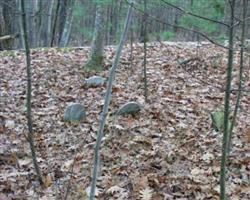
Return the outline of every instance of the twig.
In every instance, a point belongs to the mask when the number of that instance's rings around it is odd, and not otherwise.
[[[164,0],[160,0],[169,6],[178,10],[184,13],[185,14],[193,16],[197,18],[198,18],[208,21],[223,25],[227,27],[229,27],[229,25],[223,22],[219,21],[209,18],[193,13],[185,10],[184,9],[177,6]]]
[[[90,200],[93,200],[95,196],[95,192],[97,179],[98,170],[100,159],[100,153],[99,151],[101,143],[103,136],[103,132],[106,119],[110,102],[111,98],[111,95],[113,80],[115,76],[115,72],[119,61],[120,56],[126,37],[129,26],[131,19],[133,4],[133,0],[130,4],[131,6],[129,7],[127,15],[123,32],[121,36],[117,51],[116,52],[115,58],[111,70],[110,68],[109,79],[107,84],[107,88],[105,96],[105,100],[102,112],[100,119],[100,124],[96,141],[96,143],[94,151],[94,165],[92,179],[90,195]]]
[[[146,14],[147,16],[151,18],[151,19],[160,23],[166,25],[174,27],[187,31],[195,33],[201,36],[206,39],[210,42],[225,49],[227,49],[229,48],[215,41],[204,33],[201,32],[194,29],[185,28],[185,27],[177,25],[174,25],[170,23],[164,22],[161,20],[148,14],[147,12]],[[134,6],[133,7],[133,8],[141,13],[144,13],[144,11]],[[129,0],[124,0],[128,3],[127,4],[131,5],[132,4],[127,1]]]

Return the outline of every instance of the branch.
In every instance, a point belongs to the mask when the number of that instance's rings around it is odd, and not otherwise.
[[[164,22],[157,18],[152,16],[147,13],[145,14],[153,20],[162,24],[172,26],[172,27],[176,27],[186,31],[192,32],[197,34],[201,36],[206,39],[213,44],[214,44],[221,47],[225,49],[227,49],[229,48],[215,41],[204,33],[201,32],[193,29],[186,28],[182,26],[176,25],[174,25],[170,23]],[[132,6],[133,8],[141,13],[144,13],[144,11],[140,9],[135,7],[136,6]],[[131,5],[132,4],[127,1],[129,0],[124,0],[128,3],[127,4]]]
[[[7,40],[11,40],[19,37],[21,35],[18,33],[16,34],[8,35],[0,36],[0,42]]]
[[[198,18],[208,21],[223,25],[227,27],[229,27],[229,25],[223,22],[219,21],[209,18],[193,13],[185,10],[184,9],[177,6],[171,3],[164,1],[166,0],[160,0],[169,6],[178,10],[185,14],[193,16],[197,18]]]
[[[247,25],[245,20],[243,20],[242,24],[241,37],[241,42],[240,59],[240,63],[239,78],[238,83],[239,81],[238,88],[237,97],[233,115],[232,123],[229,131],[228,144],[227,149],[227,151],[228,155],[230,153],[231,143],[233,133],[233,129],[235,125],[238,111],[240,104],[241,95],[242,89],[243,79],[244,61],[244,51],[245,33],[247,29]],[[247,18],[246,17],[247,13],[247,0],[243,0],[243,9],[242,7],[243,19]]]

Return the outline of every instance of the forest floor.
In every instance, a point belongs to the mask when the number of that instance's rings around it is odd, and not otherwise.
[[[143,44],[134,44],[132,57],[129,44],[123,51],[113,87],[110,113],[114,113],[120,106],[129,101],[136,101],[144,105],[142,110],[139,114],[123,116],[108,115],[101,151],[101,171],[97,182],[98,199],[165,200],[178,199],[219,199],[219,177],[222,137],[222,133],[216,132],[212,127],[211,112],[219,108],[223,108],[224,98],[224,89],[226,78],[227,51],[213,45],[204,43],[198,47],[195,43],[149,43],[148,48],[147,66],[149,102],[145,103],[144,97],[143,66]],[[1,52],[0,57],[1,86],[0,135],[0,194],[0,200],[15,199],[64,199],[68,190],[68,199],[87,199],[87,192],[91,179],[93,164],[93,149],[99,124],[99,118],[104,101],[105,85],[101,87],[85,87],[84,80],[89,77],[97,74],[108,78],[108,70],[112,64],[115,52],[114,47],[105,47],[105,70],[100,73],[87,72],[83,70],[89,54],[89,48],[41,49],[35,49],[31,50],[33,91],[32,108],[35,137],[38,160],[44,176],[45,185],[42,189],[36,180],[26,136],[28,131],[25,113],[26,87],[26,71],[24,51]],[[249,58],[246,58],[247,67],[244,74],[244,87],[238,119],[233,137],[233,144],[230,159],[228,163],[228,173],[227,192],[232,200],[243,200],[250,199],[250,79]],[[73,102],[78,102],[85,105],[87,112],[87,119],[79,124],[71,124],[63,121],[63,114],[66,106]],[[236,90],[239,65],[239,53],[236,53],[235,66],[233,77],[232,88]],[[234,104],[237,92],[233,91],[231,95]]]

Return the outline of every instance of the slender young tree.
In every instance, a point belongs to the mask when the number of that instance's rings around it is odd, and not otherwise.
[[[230,16],[229,37],[229,45],[228,56],[227,77],[225,95],[224,116],[224,129],[223,133],[222,150],[221,162],[220,177],[220,200],[226,200],[226,171],[227,151],[228,144],[229,128],[230,130],[229,124],[230,104],[231,85],[232,77],[233,62],[234,46],[234,18],[235,4],[235,0],[231,0],[230,2],[229,0],[230,6]]]
[[[32,87],[31,70],[31,66],[30,49],[29,45],[27,29],[26,20],[25,5],[24,0],[21,0],[21,6],[22,18],[21,16],[22,22],[23,36],[25,48],[26,57],[26,61],[27,81],[27,100],[26,104],[27,110],[27,114],[28,136],[28,141],[30,146],[32,157],[33,162],[35,170],[37,174],[38,179],[41,185],[42,183],[43,185],[43,181],[41,172],[38,164],[37,159],[35,148],[34,139],[32,116],[31,105],[31,97]]]
[[[105,28],[104,21],[104,4],[103,6],[101,2],[98,2],[96,8],[95,24],[94,33],[91,50],[91,54],[89,59],[85,67],[86,70],[90,70],[101,71],[103,68],[103,59],[104,39],[104,32]]]
[[[111,98],[112,87],[114,76],[115,78],[115,73],[119,60],[124,43],[125,42],[130,23],[131,19],[132,11],[132,6],[130,6],[128,10],[123,32],[120,39],[119,45],[118,45],[116,53],[112,67],[109,74],[109,80],[108,78],[107,88],[105,96],[105,100],[101,116],[99,128],[94,151],[94,163],[92,179],[90,196],[89,200],[93,200],[95,196],[95,191],[96,187],[97,177],[100,160],[100,147],[103,136],[104,127],[106,119]],[[133,5],[133,2],[130,4]]]
[[[143,68],[144,78],[144,93],[145,101],[148,102],[148,88],[147,84],[148,86],[147,77],[147,39],[148,41],[147,34],[147,13],[146,15],[147,9],[147,0],[144,0],[144,8],[143,25],[143,37],[144,49],[143,47],[144,51],[144,59],[143,64],[144,70]]]
[[[230,151],[231,144],[233,129],[235,124],[238,111],[240,104],[241,94],[243,78],[244,62],[244,57],[245,39],[246,26],[247,8],[247,0],[243,0],[242,15],[242,25],[241,40],[240,59],[240,65],[239,78],[238,82],[239,82],[237,94],[237,97],[234,111],[233,116],[232,123],[230,129],[228,140],[227,152],[229,155]]]

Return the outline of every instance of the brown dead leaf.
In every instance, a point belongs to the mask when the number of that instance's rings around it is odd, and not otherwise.
[[[152,140],[144,136],[135,136],[133,139],[134,142],[136,143],[145,145],[147,147],[152,147]]]
[[[6,129],[5,124],[5,120],[3,116],[0,116],[0,134],[4,134],[4,133]]]
[[[44,175],[43,178],[43,188],[47,188],[51,186],[53,182],[52,183],[52,179],[50,175],[48,174],[46,175]]]
[[[250,143],[250,128],[248,128],[245,132],[244,136],[245,136],[247,142]]]
[[[9,198],[4,194],[0,194],[0,200],[10,200],[10,198]]]
[[[218,183],[221,136],[211,130],[209,112],[223,103],[224,92],[220,89],[225,83],[226,51],[210,44],[201,44],[197,50],[197,43],[156,42],[148,44],[147,65],[149,99],[149,103],[145,103],[143,87],[142,68],[143,44],[133,44],[133,60],[130,62],[130,46],[125,47],[121,56],[121,64],[116,75],[116,82],[112,91],[112,102],[109,108],[111,114],[126,101],[137,101],[145,105],[143,112],[135,116],[118,117],[105,130],[105,138],[102,148],[102,168],[107,178],[98,178],[98,184],[105,191],[114,186],[125,188],[123,192],[115,193],[120,189],[112,188],[113,195],[101,192],[97,199],[140,199],[140,192],[150,187],[156,190],[150,199],[218,199],[218,192],[216,187]],[[16,197],[23,196],[27,197],[34,196],[40,199],[49,199],[47,193],[56,196],[55,183],[59,179],[63,186],[67,178],[68,170],[72,168],[72,159],[75,157],[74,174],[71,179],[72,191],[71,199],[87,199],[86,189],[91,181],[89,172],[92,170],[93,150],[99,125],[99,120],[104,100],[105,87],[83,87],[82,81],[93,75],[108,77],[110,65],[115,54],[115,48],[109,45],[105,50],[105,61],[106,67],[103,72],[85,72],[82,67],[90,54],[90,48],[76,48],[69,50],[50,48],[32,50],[32,81],[33,91],[32,108],[34,120],[35,143],[39,161],[43,174],[47,163],[52,164],[53,179],[48,175],[44,176],[46,189],[37,189],[34,195],[34,184],[30,182],[30,172],[34,170],[31,161],[28,157],[29,147],[24,136],[27,131],[27,123],[25,113],[26,86],[25,65],[25,52],[15,51],[14,57],[5,55],[0,52],[0,71],[4,72],[2,89],[6,98],[1,104],[0,123],[1,146],[0,157],[0,178],[6,181],[0,187],[0,193],[4,192],[8,195],[15,193]],[[233,141],[234,147],[234,157],[230,161],[230,166],[247,166],[244,169],[240,168],[240,173],[229,173],[229,179],[236,181],[230,189],[230,195],[236,198],[240,196],[243,200],[247,194],[245,186],[249,172],[249,148],[250,134],[249,127],[250,115],[246,111],[250,109],[250,96],[243,93],[241,103],[242,109],[240,113]],[[78,125],[65,123],[62,118],[66,104],[80,102],[86,106],[88,116],[86,121]],[[211,64],[211,58],[218,55],[222,57],[219,68],[214,68]],[[81,143],[81,155],[75,156],[75,149]],[[192,59],[183,67],[176,61]],[[235,73],[232,87],[236,89],[237,78]],[[249,79],[246,79],[246,87],[250,86]],[[239,61],[239,56],[236,52],[235,61]],[[16,151],[18,156],[12,154],[10,150]],[[131,63],[131,67],[126,66]],[[20,156],[21,151],[24,155]]]
[[[0,154],[0,162],[3,162],[8,164],[9,165],[19,167],[18,158],[16,153],[14,152],[10,153],[4,154]]]

